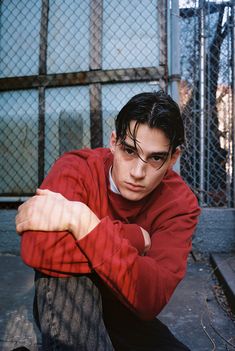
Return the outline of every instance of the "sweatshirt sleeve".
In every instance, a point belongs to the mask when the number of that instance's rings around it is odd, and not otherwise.
[[[123,237],[129,241],[130,245],[137,249],[139,255],[142,255],[145,249],[145,246],[144,237],[141,230],[140,226],[136,224],[122,224]]]
[[[61,276],[82,271],[89,268],[87,259],[76,244],[76,242],[72,234],[66,231],[60,232],[26,231],[21,235],[21,256],[24,263],[47,274],[56,276],[57,274]],[[87,199],[86,190],[78,171],[74,165],[76,163],[73,155],[67,154],[58,160],[54,165],[48,175],[43,182],[41,186],[42,189],[48,189],[55,192],[59,192],[68,199],[71,200],[81,201],[86,203]],[[82,170],[81,161],[80,164]]]
[[[77,242],[79,246],[90,263],[91,267],[112,290],[121,301],[142,319],[150,320],[156,317],[169,300],[175,289],[178,284],[184,276],[186,271],[187,257],[191,249],[192,235],[194,231],[199,213],[199,208],[194,200],[194,206],[191,206],[186,209],[180,207],[173,201],[170,207],[168,216],[158,222],[153,230],[151,240],[152,245],[146,256],[140,256],[134,248],[128,244],[128,240],[118,235],[120,224],[119,222],[112,221],[107,217],[103,219],[88,235]]]

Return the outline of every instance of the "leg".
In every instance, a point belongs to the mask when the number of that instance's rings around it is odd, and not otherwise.
[[[110,335],[111,339],[116,351],[190,351],[190,349],[185,345],[178,340],[162,322],[157,319],[153,321],[138,321],[138,325],[133,325],[128,328],[127,325],[125,330],[123,330],[123,325],[121,328],[109,330]]]
[[[106,327],[116,351],[190,351],[188,347],[181,343],[160,320],[156,319],[149,321],[144,321],[135,316],[132,312],[115,299],[109,297],[109,295],[106,290],[106,294],[102,294],[103,298],[103,303],[104,319]]]
[[[67,278],[55,278],[46,276],[36,271],[35,280],[35,289],[34,312],[36,322],[41,332],[42,338],[42,349],[46,351],[49,350],[58,351],[56,350],[71,351],[79,350],[84,351],[112,351],[114,350],[102,319],[102,308],[101,297],[98,289],[88,276],[79,276]]]

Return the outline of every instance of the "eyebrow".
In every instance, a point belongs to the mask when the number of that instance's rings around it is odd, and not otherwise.
[[[153,151],[155,152],[150,152],[148,156],[158,156],[167,157],[169,155],[170,151]],[[133,145],[131,145],[124,141],[121,142],[122,146],[124,146],[133,150],[134,151],[139,151],[136,149],[138,148]]]

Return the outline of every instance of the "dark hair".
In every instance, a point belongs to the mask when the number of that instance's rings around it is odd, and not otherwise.
[[[136,144],[136,134],[139,124],[146,124],[151,128],[157,128],[163,131],[170,142],[170,151],[174,153],[176,147],[184,143],[184,127],[179,107],[177,104],[169,95],[162,91],[156,92],[147,92],[138,94],[131,98],[123,108],[121,109],[116,118],[115,123],[117,138],[121,143],[126,139],[127,132]],[[130,121],[137,121],[134,129],[131,134],[130,127]]]

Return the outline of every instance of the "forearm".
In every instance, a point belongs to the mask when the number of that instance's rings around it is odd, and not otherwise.
[[[68,276],[72,274],[85,273],[89,273],[90,269],[89,264],[87,259],[81,251],[71,233],[67,232],[47,232],[47,233],[39,231],[26,231],[21,237],[21,257],[25,264],[48,275],[55,276]]]
[[[70,231],[73,235],[76,240],[80,240],[84,237],[98,225],[100,221],[93,211],[91,211],[89,207],[85,204],[81,202],[70,201],[69,207],[70,206],[68,217],[68,231]]]

